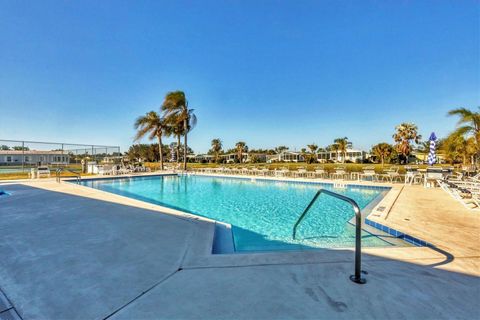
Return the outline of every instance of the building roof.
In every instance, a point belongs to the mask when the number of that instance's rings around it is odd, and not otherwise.
[[[67,153],[60,151],[62,150],[56,151],[47,151],[27,150],[23,151],[21,150],[0,150],[0,155],[68,155]]]

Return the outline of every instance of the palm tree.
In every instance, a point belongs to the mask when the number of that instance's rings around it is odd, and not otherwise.
[[[237,152],[237,156],[238,158],[240,163],[244,162],[243,161],[243,154],[244,152],[248,152],[248,148],[245,142],[241,141],[240,141],[236,143],[235,147]]]
[[[168,126],[168,134],[165,136],[169,136],[173,135],[176,139],[175,145],[176,155],[176,162],[178,163],[180,160],[180,155],[181,137],[184,133],[183,125],[183,121],[179,121],[174,115],[167,117],[166,119]]]
[[[316,153],[318,149],[318,145],[314,144],[314,143],[307,145],[307,147],[310,151],[311,154],[315,154]]]
[[[215,157],[215,162],[218,162],[219,154],[222,150],[222,143],[220,139],[218,138],[211,140],[211,151],[214,153]]]
[[[188,151],[187,138],[188,132],[196,125],[197,119],[194,113],[194,109],[189,109],[188,101],[183,91],[168,92],[162,105],[162,109],[165,113],[166,117],[172,119],[178,126],[184,137],[184,156],[183,160],[184,164],[184,171],[187,167],[187,149]]]
[[[410,154],[412,149],[411,144],[412,141],[418,144],[421,139],[421,135],[418,134],[418,128],[415,124],[411,123],[402,123],[396,127],[396,131],[393,138],[396,143],[396,148],[397,152],[405,157],[407,164],[408,162],[408,157]]]
[[[458,108],[452,110],[448,112],[448,115],[451,116],[455,115],[460,117],[460,118],[457,124],[457,127],[454,133],[465,137],[466,140],[469,137],[474,137],[476,153],[478,155],[480,148],[480,113],[469,110],[465,108]]]
[[[307,147],[309,150],[309,154],[304,156],[307,163],[313,163],[318,161],[317,155],[318,145],[317,145],[314,143],[307,145]]]
[[[423,161],[426,161],[426,159],[429,153],[430,149],[430,141],[426,140],[428,141],[421,141],[418,145],[416,149],[416,151],[422,154],[423,154]]]
[[[377,158],[381,160],[382,168],[384,165],[385,159],[388,159],[393,153],[393,147],[389,144],[384,142],[376,145],[372,147],[372,152]]]
[[[332,151],[336,153],[337,161],[338,159],[339,148],[338,144],[335,143],[331,145],[326,148],[328,152],[329,151]]]
[[[348,146],[349,146],[348,138],[346,137],[342,138],[338,138],[334,140],[334,145],[338,146],[337,147],[337,152],[340,152],[342,155],[342,162],[345,163],[345,160]]]
[[[167,126],[165,119],[161,117],[158,113],[154,111],[150,111],[143,116],[138,117],[135,122],[134,126],[137,131],[134,140],[138,141],[148,133],[150,133],[149,137],[150,141],[157,137],[159,147],[160,170],[164,170],[163,163],[162,137],[164,134],[164,130],[166,130]]]
[[[285,151],[289,150],[289,148],[285,146],[277,146],[279,147],[275,147],[274,151],[276,152],[274,153],[280,154]]]

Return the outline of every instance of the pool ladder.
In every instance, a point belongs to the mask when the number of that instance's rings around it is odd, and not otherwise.
[[[298,219],[295,224],[293,228],[292,238],[295,240],[296,238],[296,233],[298,225],[299,225],[321,194],[325,194],[336,198],[351,204],[354,210],[355,214],[355,226],[356,230],[355,241],[355,274],[350,276],[350,280],[356,283],[361,284],[366,283],[366,279],[362,277],[362,274],[366,274],[367,272],[361,270],[361,225],[362,219],[360,207],[358,205],[354,200],[346,196],[324,189],[319,189],[315,195]]]
[[[78,174],[78,173],[68,169],[58,168],[56,171],[56,179],[57,183],[60,183],[61,181],[61,175],[62,171],[66,171],[70,173],[74,174],[75,179],[76,177],[76,182],[79,183],[80,183],[81,179],[81,175]]]

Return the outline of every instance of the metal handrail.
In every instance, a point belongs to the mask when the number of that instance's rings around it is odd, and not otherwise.
[[[59,184],[61,180],[61,172],[63,171],[67,171],[74,174],[76,178],[77,183],[80,183],[81,179],[81,175],[78,174],[78,173],[71,170],[62,168],[58,168],[56,171],[56,180]]]
[[[361,284],[366,283],[366,279],[361,277],[361,274],[366,272],[361,270],[361,222],[362,220],[360,207],[358,205],[354,200],[346,196],[324,189],[319,189],[311,201],[296,222],[293,228],[293,232],[292,236],[295,240],[297,227],[304,218],[314,203],[322,193],[326,194],[349,203],[353,207],[355,214],[356,239],[355,244],[355,274],[350,276],[350,280],[356,283]]]

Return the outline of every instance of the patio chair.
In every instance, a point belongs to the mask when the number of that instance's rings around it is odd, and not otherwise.
[[[409,184],[412,185],[413,183],[420,182],[422,177],[422,175],[419,171],[418,173],[418,167],[406,167],[405,181],[404,182],[405,184]]]
[[[265,176],[271,175],[270,174],[270,170],[266,168],[263,168],[258,171],[258,175]]]
[[[275,169],[274,174],[277,177],[287,177],[287,176],[290,172],[289,170],[285,168],[280,168],[282,169]]]
[[[344,179],[349,176],[345,168],[341,167],[340,168],[336,168],[334,173],[331,174],[331,177],[334,179]]]
[[[293,171],[293,176],[296,178],[306,177],[307,171],[305,168],[298,168],[297,171]]]
[[[372,182],[376,180],[378,180],[378,176],[376,172],[374,167],[367,167],[363,169],[362,173],[360,173],[360,179],[363,180],[368,180],[370,177]]]
[[[328,172],[323,169],[315,169],[314,173],[315,177],[322,178],[328,178]]]
[[[437,180],[438,185],[453,198],[458,201],[468,209],[480,209],[479,193],[475,194],[468,190],[458,186],[453,183],[446,181],[448,180],[443,180],[439,179],[441,180]]]
[[[467,177],[467,180],[478,182],[480,182],[480,173],[476,173],[475,175],[471,177]]]

